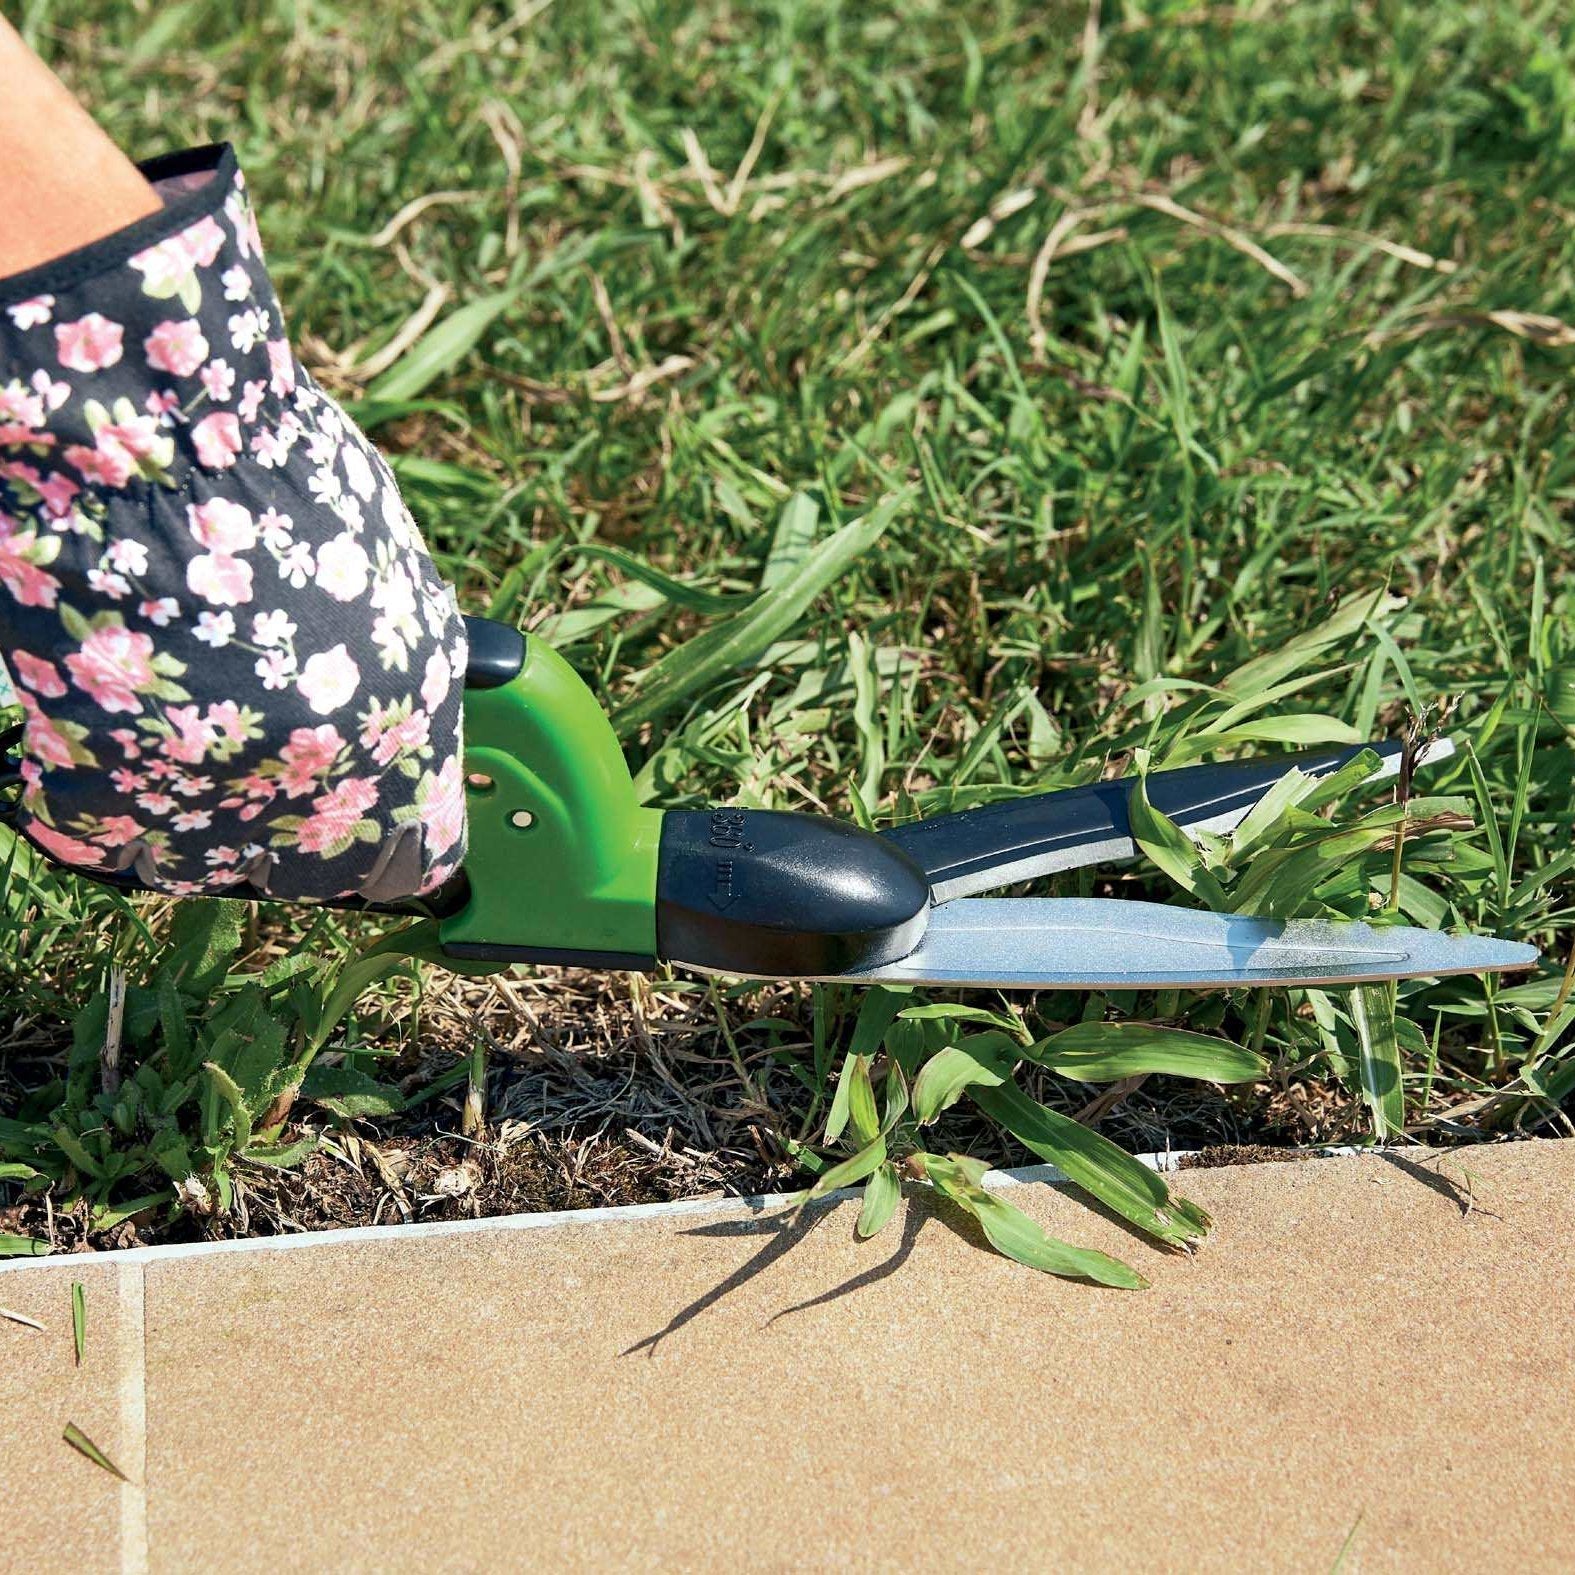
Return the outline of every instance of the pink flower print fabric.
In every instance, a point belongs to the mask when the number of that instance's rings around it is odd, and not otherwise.
[[[163,212],[80,252],[0,284],[0,640],[25,719],[21,829],[56,860],[103,874],[132,870],[143,883],[173,894],[258,890],[289,900],[393,899],[432,891],[457,868],[465,849],[460,698],[466,659],[464,626],[381,457],[292,355],[240,171],[228,147],[195,150],[142,166],[166,200]]]

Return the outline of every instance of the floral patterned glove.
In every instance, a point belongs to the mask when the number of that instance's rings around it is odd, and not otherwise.
[[[146,885],[177,895],[249,887],[286,899],[397,898],[435,889],[459,863],[464,850],[460,696],[466,656],[463,624],[381,457],[291,354],[240,171],[228,146],[156,159],[142,169],[166,202],[163,211],[74,254],[0,283],[0,639],[26,716],[21,829],[59,862],[105,872],[132,869]]]

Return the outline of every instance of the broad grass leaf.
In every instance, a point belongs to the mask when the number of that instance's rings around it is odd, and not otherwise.
[[[1208,1232],[1209,1216],[1195,1205],[1172,1195],[1163,1178],[1124,1150],[1069,1117],[1036,1103],[1013,1082],[996,1087],[974,1086],[968,1091],[971,1100],[1028,1148],[1063,1171],[1070,1180],[1149,1234],[1176,1247],[1192,1247]]]
[[[887,1032],[911,992],[905,987],[893,988],[878,985],[868,991],[861,1002],[850,1041],[848,1054],[872,1056],[881,1046]]]
[[[1507,896],[1510,889],[1509,863],[1489,785],[1475,749],[1468,744],[1465,751],[1474,792],[1485,831],[1499,892]]]
[[[851,1094],[851,1082],[854,1075],[854,1065],[860,1058],[850,1053],[844,1057],[838,1076],[838,1080],[827,1116],[823,1137],[824,1142],[828,1145],[836,1143],[848,1126]]]
[[[1248,698],[1288,677],[1334,645],[1351,646],[1366,623],[1383,619],[1405,605],[1405,599],[1381,590],[1358,593],[1342,601],[1334,610],[1303,633],[1276,645],[1272,650],[1243,664],[1225,678],[1220,689],[1232,699]]]
[[[887,1160],[887,1145],[884,1136],[877,1136],[873,1141],[849,1158],[827,1168],[799,1200],[799,1207],[824,1197],[837,1190],[865,1179]]]
[[[616,547],[585,543],[569,543],[562,552],[566,558],[587,558],[607,563],[658,593],[668,603],[708,615],[730,614],[752,604],[755,599],[754,594],[720,594],[689,584],[663,572],[630,553]]]
[[[861,1208],[856,1224],[856,1234],[861,1238],[872,1237],[885,1227],[892,1217],[901,1195],[900,1177],[896,1167],[889,1162],[883,1162],[870,1175],[866,1182]]]
[[[828,1116],[824,1135],[826,1143],[835,1143],[847,1126],[854,1059],[872,1056],[881,1045],[907,995],[907,991],[896,991],[877,986],[866,993],[861,1001],[849,1047],[842,1065]]]
[[[1558,1063],[1550,1056],[1536,1065],[1522,1068],[1521,1081],[1536,1097],[1547,1102],[1551,1109],[1557,1110],[1575,1090],[1575,1060],[1568,1060]],[[1571,1004],[1556,1020],[1563,1027],[1575,1020],[1575,1004]]]
[[[402,930],[385,936],[364,951],[346,961],[332,978],[332,983],[310,1028],[307,1045],[308,1053],[315,1054],[324,1044],[364,991],[402,966],[410,952],[411,932]]]
[[[486,330],[520,295],[518,286],[484,296],[463,305],[441,319],[365,391],[368,405],[394,403],[416,398],[435,380],[455,367],[477,346]]]
[[[1370,1112],[1373,1134],[1381,1142],[1404,1131],[1404,1097],[1401,1060],[1395,1024],[1395,986],[1390,982],[1358,985],[1352,992],[1350,1004],[1359,1047],[1357,1070],[1362,1096]]]
[[[1133,784],[1128,797],[1128,819],[1133,838],[1141,850],[1174,882],[1216,911],[1224,911],[1228,906],[1226,895],[1215,876],[1204,867],[1202,856],[1194,842],[1168,817],[1153,807],[1148,797],[1144,779],[1140,777]]]
[[[1265,712],[1304,690],[1319,688],[1340,677],[1346,668],[1342,665],[1331,669],[1306,668],[1281,682],[1243,697],[1239,697],[1217,714],[1204,713],[1199,719],[1202,731],[1216,736],[1230,731],[1244,722]],[[1216,700],[1225,698],[1224,693],[1209,686],[1208,691]]]
[[[10,1234],[0,1233],[0,1258],[23,1256],[47,1256],[51,1249],[48,1240]]]
[[[915,1116],[921,1125],[930,1123],[958,1100],[967,1089],[978,1084],[997,1086],[1007,1081],[1021,1049],[1011,1037],[999,1030],[970,1036],[957,1045],[939,1049],[921,1068],[913,1086],[912,1102]]]
[[[632,580],[610,585],[587,603],[552,613],[533,626],[533,633],[560,651],[587,640],[605,626],[630,613],[642,614],[661,608],[664,600],[660,592],[642,582]]]
[[[421,919],[399,930],[392,932],[360,954],[363,959],[391,952],[403,958],[431,963],[448,971],[474,977],[481,977],[496,972],[505,965],[481,960],[451,957],[443,951],[439,921],[432,919]],[[316,1022],[318,1014],[313,1014],[312,1020]]]
[[[1230,834],[1230,843],[1233,856],[1238,860],[1282,830],[1291,810],[1300,804],[1312,785],[1312,779],[1298,769],[1292,768],[1262,796]]]
[[[1046,1233],[1034,1220],[999,1197],[982,1189],[973,1195],[973,1210],[991,1244],[1000,1252],[1025,1266],[1062,1277],[1080,1279],[1116,1288],[1144,1289],[1148,1282],[1130,1266],[1099,1251],[1074,1247]]]
[[[881,1131],[889,1134],[906,1113],[910,1102],[910,1090],[900,1065],[891,1060],[888,1065],[885,1079]]]
[[[962,1156],[926,1156],[925,1172],[940,1192],[976,1217],[990,1243],[1004,1255],[1028,1267],[1062,1277],[1083,1280],[1124,1289],[1142,1289],[1147,1282],[1130,1267],[1096,1250],[1077,1248],[1050,1236],[1030,1217],[984,1188],[977,1161],[967,1165]]]
[[[880,785],[885,766],[885,746],[879,715],[881,684],[876,657],[861,635],[854,631],[848,635],[848,666],[854,689],[853,724],[860,741],[861,766],[857,789],[860,803],[867,812],[872,812],[879,799]]]
[[[644,672],[635,696],[611,714],[617,733],[624,738],[725,674],[747,664],[789,631],[824,589],[837,582],[880,537],[907,498],[906,492],[888,498],[868,515],[842,528],[817,546],[796,570],[768,593],[763,593],[746,609],[708,629],[668,653]]]
[[[902,1018],[890,1025],[883,1039],[884,1052],[911,1078],[915,1076],[926,1056],[955,1041],[957,1034],[953,1027],[944,1021]]]
[[[1352,827],[1335,829],[1292,848],[1270,849],[1258,855],[1236,882],[1227,905],[1229,910],[1242,914],[1287,918],[1295,916],[1316,890],[1340,872],[1356,869],[1356,861],[1392,836],[1406,813],[1400,806],[1385,806]]]
[[[1023,1043],[1027,1043],[1030,1037],[1020,1018],[983,1007],[961,1003],[944,1002],[926,1004],[905,1008],[900,1015],[906,1021],[948,1021],[984,1023],[1008,1033]]]
[[[84,1356],[86,1341],[86,1322],[85,1289],[81,1282],[72,1282],[72,1322],[75,1365],[80,1367]]]
[[[496,478],[468,467],[418,454],[389,453],[385,456],[407,502],[418,515],[422,510],[417,506],[423,493],[428,498],[440,498],[446,494],[458,494],[472,502],[489,500],[498,494],[500,484]]]
[[[1347,763],[1331,774],[1315,781],[1308,792],[1297,801],[1298,807],[1307,812],[1314,812],[1337,800],[1367,780],[1380,770],[1383,762],[1375,749],[1364,748]]]
[[[1323,713],[1297,713],[1288,715],[1272,716],[1237,724],[1229,729],[1228,735],[1233,742],[1264,742],[1313,746],[1333,744],[1351,746],[1363,742],[1363,736],[1353,725],[1339,718]]]
[[[791,578],[811,552],[819,527],[820,505],[815,495],[800,490],[789,498],[780,511],[769,551],[760,577],[759,586],[762,591],[773,589]]]
[[[879,1133],[881,1126],[870,1073],[870,1061],[865,1055],[849,1056],[848,1105],[849,1120],[854,1135],[861,1145],[870,1144]]]
[[[1023,1052],[1027,1058],[1064,1076],[1083,1082],[1106,1082],[1146,1074],[1178,1076],[1222,1084],[1250,1083],[1266,1077],[1269,1066],[1263,1057],[1246,1048],[1218,1038],[1169,1027],[1132,1023],[1085,1022],[1073,1026]]]
[[[1177,767],[1221,749],[1247,743],[1283,743],[1303,746],[1350,745],[1362,742],[1362,735],[1348,723],[1331,716],[1309,713],[1272,717],[1242,723],[1227,730],[1193,734],[1179,741],[1166,755],[1165,768]]]

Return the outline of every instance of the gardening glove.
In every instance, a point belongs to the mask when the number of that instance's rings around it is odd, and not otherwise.
[[[182,152],[141,166],[164,210],[73,254],[0,282],[0,639],[25,715],[21,830],[56,861],[96,872],[133,871],[146,886],[181,895],[227,890],[290,899],[395,899],[435,890],[464,856],[460,702],[466,655],[464,626],[382,458],[292,355],[241,173],[227,145]]]

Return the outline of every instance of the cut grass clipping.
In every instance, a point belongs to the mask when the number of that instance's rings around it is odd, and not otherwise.
[[[505,1150],[528,1124],[570,1149],[695,1156],[694,1189],[772,1190],[799,1163],[816,1189],[861,1184],[860,1232],[876,1233],[921,1168],[965,1226],[1037,1266],[1108,1280],[1116,1271],[1039,1240],[979,1193],[977,1167],[1045,1158],[1162,1246],[1193,1247],[1208,1223],[1129,1153],[1221,1143],[1434,1142],[1568,1131],[1575,1092],[1575,484],[1566,210],[1575,175],[1568,31],[1555,13],[1497,1],[1389,7],[1115,4],[1089,8],[705,4],[665,10],[618,0],[559,0],[501,36],[493,5],[235,7],[189,0],[151,30],[137,7],[28,6],[20,24],[127,149],[237,139],[294,337],[314,371],[372,430],[463,603],[548,638],[603,696],[648,802],[819,809],[872,824],[1192,761],[1447,731],[1458,755],[1400,785],[1364,786],[1369,761],[1318,785],[1291,775],[1231,837],[1192,844],[1138,796],[1141,863],[1044,881],[1047,894],[1122,895],[1273,917],[1348,917],[1497,933],[1543,949],[1538,973],[1363,989],[1061,994],[1014,1000],[699,982],[465,980],[402,960],[366,917],[143,904],[59,875],[0,833],[0,1254],[142,1240],[292,1228],[278,1189],[333,1170],[367,1177],[365,1217],[409,1207],[395,1172],[400,1146],[452,1133]]]
[[[76,1424],[68,1422],[63,1431],[63,1440],[95,1465],[128,1484],[130,1480],[121,1470]]]

